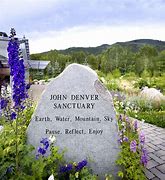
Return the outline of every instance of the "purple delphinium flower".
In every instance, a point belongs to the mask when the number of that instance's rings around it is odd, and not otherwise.
[[[13,92],[13,96],[12,96],[14,103],[14,107],[16,108],[20,108],[22,104],[22,103],[27,97],[26,91],[25,78],[25,70],[24,63],[23,59],[19,57],[19,43],[18,39],[14,37],[16,34],[14,29],[11,29],[11,33],[10,40],[8,44],[8,49],[7,47],[8,55],[8,62],[10,70],[10,75],[12,76],[13,84],[13,88],[12,86]]]
[[[46,149],[45,149],[41,147],[38,148],[38,153],[42,155],[44,155],[46,153]]]
[[[49,146],[49,140],[46,138],[44,138],[39,142],[43,144],[45,149],[47,150]]]
[[[9,101],[3,98],[1,98],[0,101],[0,109],[2,109],[6,108],[8,102]]]
[[[134,126],[135,132],[138,128],[138,124],[136,119],[134,122]]]
[[[120,137],[118,140],[118,142],[122,144],[122,142],[128,142],[129,141],[128,137],[124,136],[125,137]]]
[[[81,169],[87,165],[87,160],[82,160],[84,161],[79,162],[76,167],[76,171],[80,171]]]
[[[15,112],[12,112],[10,117],[12,121],[13,120],[16,119],[17,115]]]
[[[125,118],[126,122],[129,122],[129,118],[127,117]]]
[[[145,142],[145,136],[143,132],[141,132],[139,136],[139,141],[142,146],[144,146]]]
[[[128,142],[129,138],[128,140],[128,137],[124,136],[123,140],[124,142]]]
[[[119,143],[122,143],[123,142],[123,138],[121,136],[118,140]]]
[[[144,166],[146,166],[148,161],[147,156],[147,150],[144,148],[142,148],[141,162]]]
[[[26,87],[27,90],[30,89],[31,84],[27,84]]]
[[[134,141],[131,141],[130,146],[130,150],[135,153],[136,152],[137,144],[136,140],[132,140]]]
[[[60,168],[60,172],[63,173],[71,171],[73,168],[72,164],[69,164],[65,166],[61,166]]]
[[[43,143],[42,147],[38,147],[38,154],[36,155],[36,159],[38,159],[40,155],[44,156],[45,155],[47,150],[49,146],[49,140],[47,138],[43,138],[40,142],[42,145]]]

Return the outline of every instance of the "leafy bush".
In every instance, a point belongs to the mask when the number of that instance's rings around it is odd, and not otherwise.
[[[108,90],[112,90],[116,91],[120,90],[119,83],[119,81],[115,79],[113,79],[106,84],[106,85],[108,89]]]
[[[136,80],[137,79],[137,75],[133,72],[128,72],[130,73],[126,73],[123,77],[124,79],[131,80]]]
[[[156,87],[155,88],[160,90],[161,92],[165,94],[165,82],[164,84],[165,80],[165,73],[161,75],[162,76],[152,78],[151,83],[152,83],[152,87]]]
[[[63,158],[64,152],[59,153],[59,148],[47,141],[48,144],[45,144],[46,140],[42,139],[40,142],[47,146],[46,147],[42,146],[38,148],[38,153],[35,157],[34,151],[34,147],[27,144],[26,139],[26,131],[31,118],[33,112],[33,108],[29,109],[25,109],[21,117],[13,121],[7,121],[3,120],[2,123],[4,127],[0,135],[0,179],[7,180],[11,179],[24,180],[48,179],[51,174],[53,174],[55,179],[61,180],[69,178],[74,180],[79,179],[91,179],[95,180],[96,178],[86,166],[86,164],[82,164],[77,163],[77,165],[73,165],[72,171],[66,173],[66,171],[60,173],[60,168],[65,162]],[[50,148],[50,155],[46,156],[45,155],[47,149]],[[18,127],[17,135],[15,131],[16,127],[16,123]],[[80,169],[76,170],[77,166]],[[17,146],[17,152],[16,152],[16,144]]]
[[[137,96],[129,97],[125,98],[125,99],[114,96],[114,104],[116,111],[122,113],[126,113],[130,116],[140,120],[144,120],[147,122],[164,128],[165,126],[165,104],[163,100],[160,105],[161,106],[157,106],[157,104],[153,103],[150,101],[144,100]]]
[[[138,107],[135,109],[139,109],[137,110],[141,112],[148,111],[161,111],[165,110],[165,102],[163,101],[157,102],[145,99],[140,98],[142,97],[136,96],[131,96],[133,97],[128,97],[125,103],[127,107],[128,106],[129,107],[133,106],[136,107],[134,106]]]
[[[121,73],[119,69],[116,69],[112,71],[113,76],[114,78],[118,78],[121,77]]]
[[[145,175],[144,174],[144,167],[142,167],[147,165],[147,153],[145,147],[144,148],[145,142],[145,137],[142,131],[141,133],[140,130],[138,126],[137,121],[133,121],[127,117],[125,116],[120,115],[119,118],[118,125],[119,123],[120,137],[119,141],[121,144],[121,151],[119,155],[119,159],[117,160],[117,164],[122,166],[122,171],[118,172],[118,175],[124,179],[134,180],[138,180],[142,179],[142,180],[146,179]],[[140,132],[140,134],[137,133]]]
[[[137,88],[142,89],[142,87],[146,87],[144,86],[150,87],[150,86],[149,82],[145,79],[140,78],[135,84],[134,82],[134,87]]]
[[[142,78],[151,77],[151,74],[146,70],[144,70],[141,75]]]
[[[145,120],[145,122],[155,125],[159,127],[165,128],[165,111],[147,111],[149,112],[145,111],[147,112],[140,112],[136,113],[132,112],[129,112],[129,115],[132,117],[138,118],[140,120]]]

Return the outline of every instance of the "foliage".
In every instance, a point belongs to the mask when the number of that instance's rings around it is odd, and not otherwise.
[[[29,108],[24,110],[22,116],[20,116],[25,118],[23,119],[21,118],[17,119],[19,125],[18,130],[19,128],[19,133],[16,138],[15,129],[16,121],[3,121],[3,126],[4,126],[3,130],[0,134],[0,179],[6,180],[11,179],[29,180],[42,179],[47,179],[52,173],[56,179],[65,179],[66,175],[65,173],[63,174],[60,173],[60,165],[64,164],[63,153],[59,153],[59,148],[52,144],[49,146],[51,154],[46,157],[44,153],[39,156],[35,156],[34,152],[34,147],[27,144],[26,135],[27,128],[33,113],[33,108]],[[90,170],[86,167],[78,163],[77,166],[73,163],[76,168],[79,164],[79,169],[69,172],[68,176],[72,179],[96,179],[96,176],[92,174]],[[16,141],[18,142],[18,169],[16,172],[16,165],[15,163],[16,153],[15,149]]]
[[[132,117],[136,118],[140,120],[144,120],[149,123],[156,125],[160,127],[165,127],[165,112],[164,114],[165,109],[165,105],[164,101],[160,102],[159,107],[156,103],[149,101],[145,100],[138,96],[135,96],[123,98],[123,96],[118,92],[117,94],[117,92],[113,94],[114,104],[117,111],[121,113],[126,113],[131,117]]]
[[[137,78],[136,74],[134,73],[136,72],[130,72],[126,73],[123,77],[124,79],[129,80],[136,80]]]
[[[150,87],[150,85],[148,81],[144,79],[141,78],[137,81],[136,82],[134,85],[135,88],[137,88],[141,89],[146,86],[149,87]]]
[[[129,112],[129,115],[132,117],[138,118],[140,120],[145,120],[145,122],[155,125],[159,127],[165,128],[165,111],[150,111],[140,112],[136,113],[132,111],[133,112]]]
[[[106,85],[109,90],[119,90],[120,89],[119,86],[119,81],[114,79],[113,79],[106,84],[108,85]]]
[[[119,69],[114,69],[112,72],[114,78],[119,78],[121,75],[121,73]]]
[[[91,51],[92,48],[70,48],[66,50],[56,51],[58,50],[52,50],[44,53],[36,54],[31,54],[31,59],[38,60],[49,60],[50,64],[44,72],[44,76],[52,77],[56,77],[68,64],[73,63],[87,64],[93,69],[98,70],[104,72],[105,74],[112,73],[116,77],[113,71],[117,71],[124,75],[128,73],[132,73],[132,72],[136,74],[136,76],[145,78],[148,77],[152,77],[156,75],[161,76],[164,72],[165,67],[164,60],[165,50],[161,51],[158,51],[156,44],[162,45],[162,50],[164,46],[161,42],[145,40],[141,40],[137,41],[129,42],[125,47],[124,43],[117,43],[111,46],[105,45],[95,48],[98,50]],[[59,63],[58,74],[56,71],[56,63]],[[35,75],[38,71],[33,71],[34,78],[40,78]],[[135,51],[130,47],[135,45],[137,47]],[[116,75],[119,77],[119,74]]]
[[[59,166],[63,161],[63,152],[61,153],[58,152],[59,148],[53,145],[52,139],[56,139],[51,137],[50,136],[50,140],[44,138],[39,142],[43,145],[38,148],[38,153],[35,157],[33,150],[35,149],[33,147],[27,144],[26,133],[33,111],[32,104],[27,102],[29,101],[24,99],[27,98],[26,90],[30,88],[30,85],[25,86],[25,71],[23,61],[19,56],[19,44],[18,39],[14,37],[16,33],[14,29],[11,29],[11,35],[10,40],[8,45],[8,49],[10,73],[12,77],[12,100],[6,98],[5,96],[0,99],[0,107],[3,111],[2,115],[6,115],[1,120],[3,127],[2,131],[0,133],[0,179],[18,179],[22,180],[26,179],[47,179],[52,173],[56,179],[60,179],[59,176]],[[82,161],[75,166],[76,172],[80,172],[81,176],[80,180],[81,179],[91,176],[88,171],[84,171],[84,168],[88,162]],[[45,153],[50,147],[50,155]],[[13,111],[10,110],[11,106]],[[12,104],[8,101],[13,102]],[[7,112],[9,109],[9,113]],[[7,119],[4,118],[7,117]]]
[[[121,144],[121,151],[119,155],[119,159],[117,160],[117,164],[122,166],[121,167],[123,168],[122,171],[119,171],[118,175],[124,179],[135,180],[137,180],[142,179],[142,180],[146,179],[143,170],[143,165],[147,166],[146,165],[147,161],[147,156],[145,148],[144,149],[145,138],[143,134],[138,134],[138,128],[139,128],[136,121],[131,121],[128,117],[120,115],[119,118],[118,125],[119,123],[120,137],[119,141]],[[145,150],[145,154],[143,153]]]
[[[97,178],[97,176],[92,174],[90,169],[86,167],[85,167],[87,163],[87,162],[88,161],[84,160],[78,163],[78,164],[74,162],[75,163],[70,164],[66,164],[66,165],[61,167],[60,169],[60,173],[58,179],[60,180],[64,180],[68,179],[73,180],[79,180],[77,179],[83,180],[87,179],[96,180]]]
[[[160,90],[162,93],[165,93],[165,82],[164,84],[165,80],[165,73],[161,74],[161,76],[157,76],[152,78],[150,82],[151,82],[151,87],[153,87]]]

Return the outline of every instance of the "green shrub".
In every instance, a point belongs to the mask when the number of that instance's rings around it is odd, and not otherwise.
[[[130,73],[126,73],[123,77],[124,79],[131,80],[136,80],[137,79],[137,75],[133,72],[128,72]]]
[[[50,143],[50,147],[49,145],[50,151],[50,155],[46,156],[40,154],[37,157],[33,152],[35,148],[27,144],[26,133],[31,117],[33,113],[33,108],[24,110],[21,116],[14,121],[3,121],[4,128],[0,134],[0,179],[7,180],[11,180],[15,179],[20,180],[33,180],[48,179],[51,174],[53,174],[55,179],[64,180],[69,176],[73,180],[79,179],[80,180],[87,179],[91,179],[96,180],[96,176],[92,174],[90,170],[85,167],[83,167],[78,174],[75,170],[71,171],[67,174],[59,174],[60,166],[66,164],[63,158],[64,152],[59,153],[59,148]],[[18,131],[17,136],[15,132],[16,126],[16,122],[18,127]],[[17,147],[18,152],[16,154],[16,143]]]
[[[121,116],[120,114],[119,118],[118,123],[119,124],[120,136],[119,142],[121,143],[121,151],[119,155],[119,159],[117,160],[117,164],[120,165],[121,165],[122,170],[118,172],[118,174],[122,179],[137,180],[145,180],[146,178],[144,174],[144,169],[143,165],[145,165],[147,164],[146,153],[145,156],[145,162],[143,161],[141,161],[142,155],[143,156],[144,145],[145,141],[142,145],[140,138],[140,134],[138,134],[138,125],[134,125],[138,122],[137,121],[133,121],[127,117],[125,116]],[[131,145],[133,142],[137,143],[136,144],[136,146],[134,146],[134,150],[133,151]]]
[[[147,111],[149,112],[145,111],[147,112],[138,112],[137,114],[133,112],[129,112],[129,115],[132,117],[134,117],[140,120],[145,120],[145,122],[155,125],[159,127],[165,128],[165,111]]]
[[[146,86],[149,87],[150,87],[150,86],[149,82],[145,79],[140,78],[134,85],[135,88],[143,89],[141,88]]]
[[[112,71],[113,77],[115,78],[119,78],[121,75],[121,73],[119,69],[116,69]]]
[[[141,75],[142,78],[152,77],[151,76],[150,72],[146,71],[148,70],[144,70]]]
[[[119,85],[119,81],[114,79],[110,81],[109,81],[107,85],[106,83],[106,85],[109,91],[110,90],[119,90],[120,89]]]
[[[96,74],[97,73],[99,77],[105,77],[106,76],[102,71],[96,70]]]

